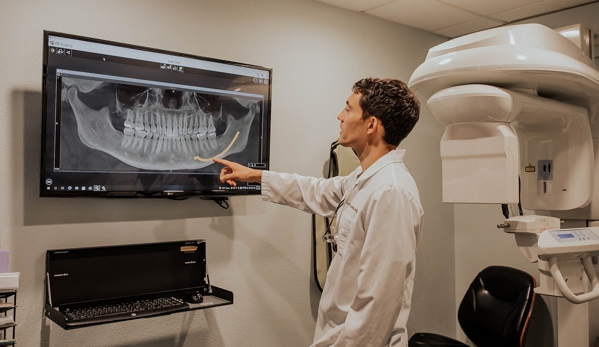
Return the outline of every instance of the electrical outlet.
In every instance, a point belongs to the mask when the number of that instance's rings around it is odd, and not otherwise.
[[[539,160],[538,163],[538,180],[549,181],[549,180],[553,180],[553,165],[552,160]]]
[[[552,181],[540,180],[538,181],[537,182],[537,194],[540,195],[547,195],[552,193],[552,185],[553,185]]]

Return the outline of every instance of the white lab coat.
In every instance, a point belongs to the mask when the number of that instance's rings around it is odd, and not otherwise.
[[[338,251],[331,264],[321,299],[315,333],[313,347],[336,346],[361,347],[406,346],[408,338],[406,326],[410,309],[415,267],[415,255],[424,216],[416,184],[402,161],[406,150],[394,150],[379,159],[363,173],[360,166],[348,176],[323,179],[266,171],[262,175],[262,195],[264,200],[291,206],[307,212],[332,217],[340,201],[345,201],[337,213],[337,237]]]

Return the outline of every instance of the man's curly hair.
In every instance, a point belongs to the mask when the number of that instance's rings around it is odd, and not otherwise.
[[[381,120],[385,133],[382,140],[391,145],[397,146],[412,130],[419,118],[420,108],[420,103],[415,95],[407,86],[404,82],[394,79],[365,78],[355,83],[351,90],[362,95],[359,104],[363,111],[363,118],[373,116]]]

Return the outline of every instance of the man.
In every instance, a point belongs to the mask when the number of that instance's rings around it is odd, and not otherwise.
[[[330,267],[320,303],[313,347],[336,346],[374,347],[391,346],[407,346],[408,337],[406,328],[411,302],[415,265],[415,254],[422,226],[423,213],[416,184],[403,163],[405,150],[398,150],[397,146],[411,132],[419,117],[419,103],[412,91],[399,80],[367,78],[356,82],[343,110],[338,117],[341,129],[339,139],[341,145],[351,147],[359,157],[360,165],[350,176],[321,179],[252,169],[225,160],[213,159],[224,166],[220,175],[221,181],[236,186],[236,181],[261,182],[263,200],[287,205],[308,212],[330,217],[337,215],[337,231],[334,237],[336,252]]]

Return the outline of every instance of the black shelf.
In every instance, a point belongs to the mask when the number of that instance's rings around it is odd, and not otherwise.
[[[202,303],[187,303],[187,309],[184,309],[174,312],[163,313],[145,316],[141,317],[132,315],[127,317],[122,317],[118,319],[110,321],[89,323],[69,322],[59,307],[53,307],[46,303],[45,308],[45,315],[51,320],[64,329],[69,330],[87,327],[91,326],[107,324],[143,318],[151,318],[169,315],[179,313],[222,306],[233,304],[233,293],[227,290],[212,285],[211,289],[212,289],[211,293],[204,295]]]

